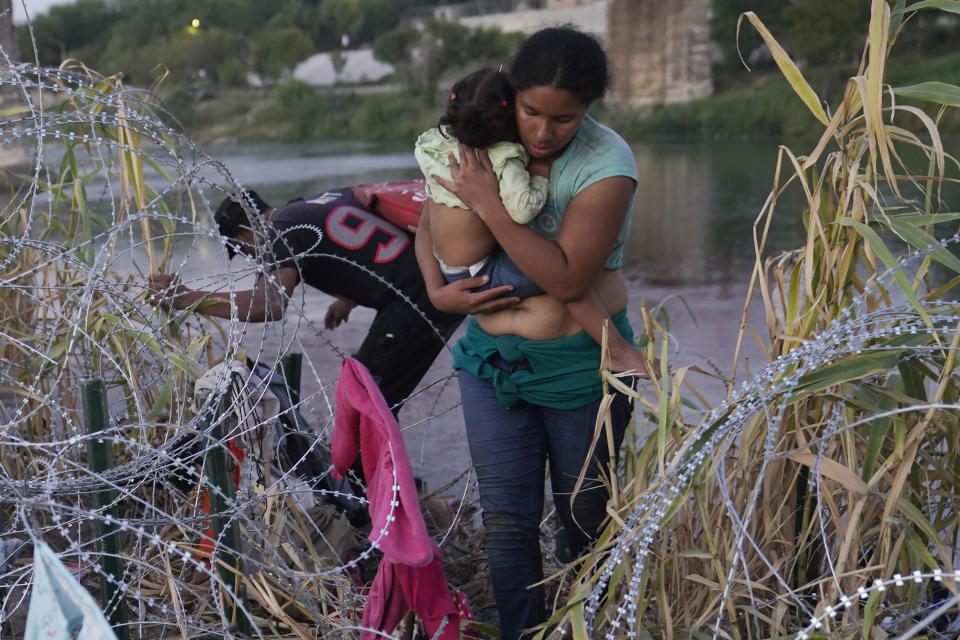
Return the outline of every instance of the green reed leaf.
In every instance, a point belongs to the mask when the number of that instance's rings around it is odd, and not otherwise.
[[[922,532],[928,541],[935,541],[939,539],[939,534],[930,521],[929,517],[924,514],[919,508],[906,497],[901,497],[897,503],[897,509],[918,529]],[[924,558],[932,569],[938,565],[931,555],[927,554]]]
[[[892,8],[891,13],[890,25],[888,33],[888,39],[891,44],[893,43],[903,21],[903,16],[902,12],[905,7],[905,0],[896,0],[896,5]]]
[[[845,219],[838,221],[843,225],[855,227],[868,243],[874,252],[888,268],[893,269],[893,277],[906,297],[917,312],[927,324],[931,323],[928,312],[922,307],[899,262],[893,255],[878,234],[866,224],[856,220]]]
[[[917,226],[926,226],[960,220],[960,213],[951,212],[949,213],[931,213],[923,214],[913,213],[889,215],[885,218],[896,220],[897,219],[904,219],[908,222]]]
[[[892,416],[887,415],[871,421],[866,451],[864,455],[860,477],[864,482],[868,482],[872,476],[883,443],[887,436]],[[888,412],[897,404],[892,396],[882,393],[872,387],[865,387],[860,392],[860,396],[869,396],[874,405],[872,413],[876,415]]]
[[[492,638],[496,638],[500,637],[500,632],[498,627],[490,623],[488,623],[470,620],[463,623],[463,631],[471,630],[483,634]],[[469,637],[465,633],[463,637]]]
[[[909,396],[926,403],[927,397],[926,388],[924,383],[926,376],[936,380],[936,376],[933,375],[925,365],[918,360],[909,360],[898,363],[898,369],[902,380],[905,393]]]
[[[903,216],[897,216],[878,221],[888,227],[909,244],[919,250],[925,250],[934,246],[929,255],[938,262],[960,275],[960,259],[943,246],[939,244],[934,236],[928,233],[918,226],[915,221]]]
[[[960,276],[953,278],[939,287],[931,291],[924,296],[926,300],[937,300],[956,287],[960,286]]]
[[[951,106],[960,106],[960,87],[942,82],[936,81],[930,81],[893,89],[894,94],[901,97],[922,100],[939,104]]]
[[[692,489],[692,485],[687,485],[685,489],[676,496],[666,510],[660,524],[668,523],[676,514],[680,509],[680,508],[686,504]]]
[[[869,640],[874,626],[874,622],[879,608],[881,593],[876,590],[871,591],[863,611],[863,623],[862,628],[863,640]]]
[[[793,402],[807,395],[821,391],[840,384],[890,370],[895,367],[902,353],[900,350],[884,350],[861,353],[823,367],[811,373],[801,377],[789,401]]]
[[[897,15],[909,12],[928,9],[936,9],[952,13],[956,13],[960,14],[960,0],[925,0],[909,5],[911,6],[895,9],[890,15]]]
[[[571,625],[571,630],[574,640],[589,640],[589,636],[586,625],[583,605],[582,601],[574,605],[570,611]]]
[[[155,423],[169,401],[172,394],[174,379],[168,377],[159,391],[147,417],[147,423]]]

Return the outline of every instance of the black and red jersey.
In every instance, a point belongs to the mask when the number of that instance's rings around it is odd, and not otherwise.
[[[397,297],[396,288],[418,305],[431,310],[414,252],[414,240],[409,234],[359,203],[350,188],[325,191],[308,198],[292,201],[274,212],[268,225],[271,238],[273,268],[295,266],[304,282],[328,294],[347,298],[363,306],[379,309]]]

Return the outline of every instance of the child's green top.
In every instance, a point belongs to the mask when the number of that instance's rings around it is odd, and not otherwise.
[[[501,142],[486,148],[499,183],[501,199],[511,219],[520,224],[527,224],[538,214],[548,200],[549,178],[530,174],[525,167],[530,157],[520,143]],[[434,175],[446,179],[451,179],[448,155],[451,151],[459,161],[458,140],[451,135],[445,135],[436,127],[421,133],[415,144],[415,156],[426,179],[426,194],[431,200],[447,206],[468,209],[457,197],[431,179]]]

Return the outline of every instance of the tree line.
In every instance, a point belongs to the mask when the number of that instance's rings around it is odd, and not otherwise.
[[[714,70],[720,89],[742,76],[743,61],[755,68],[772,63],[756,32],[748,27],[741,29],[737,37],[737,21],[742,12],[751,11],[757,14],[796,60],[809,69],[820,69],[824,72],[810,74],[815,77],[829,74],[831,67],[839,67],[846,71],[859,60],[870,15],[870,0],[711,0],[711,36],[720,54]],[[939,11],[921,11],[912,16],[913,23],[896,41],[897,53],[931,57],[957,52],[956,44],[960,39],[960,19],[957,15]],[[922,0],[887,0],[892,8],[914,4]]]
[[[79,0],[75,3],[54,6],[45,14],[34,17],[31,25],[21,25],[19,36],[21,59],[52,67],[73,57],[106,74],[121,72],[132,83],[148,86],[160,72],[158,65],[170,73],[174,85],[191,81],[199,71],[221,86],[244,85],[250,71],[267,78],[279,76],[313,53],[367,46],[412,16],[425,15],[433,6],[448,3],[443,0],[284,0],[267,2],[257,0]]]
[[[52,67],[71,57],[106,75],[122,72],[127,83],[147,87],[164,77],[160,89],[170,110],[184,125],[214,129],[223,122],[244,123],[230,129],[247,135],[299,139],[379,138],[405,140],[435,120],[440,87],[465,69],[505,62],[512,56],[521,35],[493,29],[470,29],[460,24],[431,18],[434,9],[448,0],[98,0],[78,0],[73,4],[57,5],[20,28],[21,59]],[[764,84],[765,73],[746,74],[740,56],[755,70],[773,69],[772,59],[753,29],[744,27],[737,37],[737,18],[745,11],[754,11],[786,47],[825,100],[841,90],[860,56],[870,0],[710,0],[715,86],[720,95],[713,99],[659,109],[647,114],[622,114],[619,130],[637,129],[640,137],[677,131],[679,136],[772,135],[806,125],[803,113],[794,116],[794,97]],[[371,46],[375,57],[394,66],[393,83],[403,88],[386,94],[326,92],[286,76],[297,63],[317,52],[329,52],[335,68],[344,62],[343,49]],[[924,70],[955,70],[956,44],[960,39],[960,16],[943,12],[918,12],[895,44],[911,78],[922,78]],[[252,72],[273,86],[270,99],[243,100],[199,101],[197,97],[215,95],[217,89],[245,88]],[[888,0],[895,6],[920,0]],[[501,5],[509,0],[474,0]]]
[[[250,71],[267,78],[278,77],[314,52],[330,51],[336,56],[342,49],[373,45],[377,58],[400,67],[405,80],[423,86],[422,79],[435,77],[445,68],[475,60],[498,58],[509,54],[517,39],[491,30],[467,30],[454,24],[428,19],[430,11],[438,5],[452,4],[451,0],[276,0],[78,0],[74,3],[54,6],[45,14],[33,18],[31,37],[26,25],[20,26],[21,59],[51,66],[73,57],[106,74],[122,71],[130,82],[148,86],[162,69],[170,72],[172,85],[189,83],[199,72],[220,86],[245,85]],[[787,44],[795,58],[812,67],[847,63],[857,56],[871,4],[866,0],[711,0],[711,29],[716,48],[716,74],[721,86],[742,67],[740,56],[763,64],[763,52],[757,37],[749,28],[736,37],[736,20],[743,11],[754,11]],[[913,27],[898,45],[926,55],[949,51],[960,35],[958,21],[941,12],[921,12],[915,20],[927,22]]]

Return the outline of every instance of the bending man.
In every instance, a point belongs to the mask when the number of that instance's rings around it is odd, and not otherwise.
[[[252,224],[239,199],[225,198],[214,215],[220,234],[225,238],[230,259],[238,252],[261,260],[265,269],[252,289],[235,292],[236,315],[243,321],[258,322],[281,319],[294,289],[300,281],[338,298],[327,311],[324,324],[329,330],[347,320],[351,309],[357,305],[376,309],[376,315],[355,357],[369,369],[395,414],[415,388],[464,316],[440,312],[430,303],[416,260],[413,241],[408,234],[358,202],[350,188],[327,190],[308,199],[297,199],[275,211],[253,191],[245,192],[261,217]],[[149,278],[149,287],[166,297],[167,302],[176,309],[184,309],[205,300],[197,311],[214,317],[231,318],[231,301],[218,292],[188,289],[166,273],[153,273]],[[266,246],[258,251],[256,229],[266,229]]]

